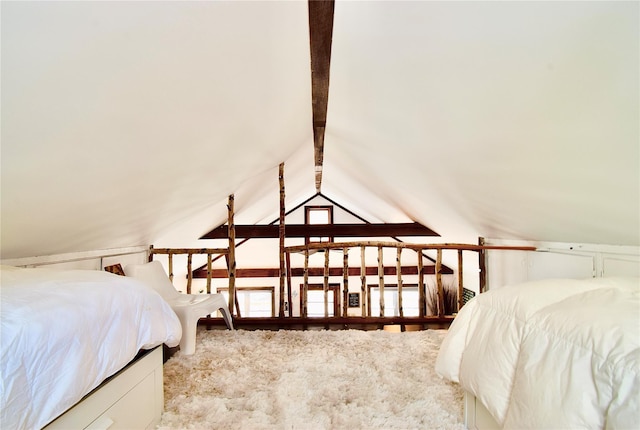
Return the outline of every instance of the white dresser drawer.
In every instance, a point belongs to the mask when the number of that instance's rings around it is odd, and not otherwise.
[[[87,396],[83,400],[45,427],[46,430],[59,429],[89,429],[93,430],[104,429],[125,429],[129,430],[153,428],[159,421],[164,405],[162,354],[162,347],[158,347],[132,363]]]

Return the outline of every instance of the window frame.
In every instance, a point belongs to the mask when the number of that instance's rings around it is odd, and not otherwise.
[[[403,284],[402,288],[403,292],[403,312],[404,316],[419,316],[420,303],[419,294],[419,288],[418,284]],[[418,293],[418,297],[416,305],[417,311],[417,315],[407,315],[406,312],[407,309],[406,304],[406,297],[404,294],[405,291],[410,291]],[[396,306],[398,303],[398,284],[385,284],[384,287],[385,294],[388,290],[394,292],[393,315],[384,315],[384,317],[399,317],[399,310]],[[367,284],[367,316],[372,316],[372,290],[379,290],[379,284]],[[385,300],[385,314],[389,308],[387,300]],[[379,310],[379,299],[377,303]],[[414,309],[414,306],[410,307]]]
[[[271,296],[271,318],[275,317],[275,286],[252,286],[240,287],[236,286],[235,289],[236,293],[241,292],[248,292],[249,294],[252,292],[269,292]],[[229,287],[220,287],[216,288],[216,292],[226,294],[224,299],[228,300],[228,295]],[[241,317],[252,317],[252,316],[241,313]],[[263,318],[261,317],[257,316],[254,318]],[[240,310],[244,312],[244,309]]]
[[[328,291],[333,291],[333,315],[329,315],[330,318],[335,317],[341,316],[340,312],[341,310],[341,283],[330,283],[328,286]],[[312,283],[308,284],[307,295],[309,291],[324,291],[324,283]],[[303,294],[300,294],[300,309],[302,313],[304,302],[303,304],[304,299]],[[307,313],[307,317],[312,318],[324,318],[326,315],[316,316],[311,316]],[[300,291],[302,292],[305,284],[300,284]],[[307,298],[307,311],[308,313],[308,296]]]
[[[305,225],[334,225],[334,220],[333,205],[311,205],[305,206],[304,221]],[[312,243],[316,243],[333,242],[335,237],[330,236],[314,237],[305,236],[305,245]],[[327,212],[328,223],[311,223],[312,212],[320,212],[322,211]]]

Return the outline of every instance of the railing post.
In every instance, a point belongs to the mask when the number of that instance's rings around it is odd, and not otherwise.
[[[487,277],[486,266],[486,255],[484,247],[485,245],[485,239],[481,237],[479,239],[479,246],[481,247],[478,252],[479,262],[479,293],[484,293],[486,290]]]
[[[324,297],[324,309],[325,317],[328,317],[328,300],[329,278],[329,261],[330,255],[329,248],[326,248],[325,251],[324,277],[323,287]],[[334,301],[336,298],[334,296]]]
[[[280,163],[279,168],[280,203],[279,228],[279,242],[280,264],[280,293],[279,291],[280,298],[279,315],[282,319],[285,315],[284,310],[285,276],[284,250],[285,242],[285,195],[284,172],[284,163]]]
[[[187,285],[186,290],[187,288],[187,294],[191,294],[192,280],[192,255],[194,255],[190,252],[188,253],[187,262]]]
[[[348,256],[349,248],[344,246],[343,251],[343,315],[344,317],[348,316],[348,308],[349,286],[349,275]]]
[[[463,250],[459,249],[458,252],[458,277],[457,300],[457,311],[459,312],[463,305]]]
[[[211,253],[207,253],[207,277],[206,290],[207,294],[211,294],[211,290],[212,272],[212,255]]]
[[[365,258],[366,248],[363,244],[361,247],[361,266],[360,270],[361,288],[361,311],[362,317],[367,316],[367,309],[366,305],[367,301],[366,275],[366,260]]]
[[[228,198],[228,248],[228,275],[229,283],[228,288],[229,298],[228,307],[232,316],[234,315],[234,307],[237,311],[240,309],[233,305],[236,304],[235,295],[236,260],[235,259],[235,234],[234,211],[234,196],[232,193]]]
[[[291,266],[290,253],[285,251],[286,261],[286,272],[287,296],[289,304],[288,309],[288,316],[291,317],[293,316],[293,305],[291,301],[292,295],[292,290],[291,277],[292,279],[291,270]]]
[[[304,278],[303,284],[302,299],[303,300],[302,307],[303,305],[302,312],[302,317],[307,317],[308,313],[308,293],[309,263],[309,250],[307,247],[304,251],[304,270],[303,274]]]
[[[385,305],[384,294],[384,275],[383,252],[383,246],[378,246],[378,274],[379,282],[380,304],[380,316],[383,317],[385,316],[384,309]]]
[[[396,265],[397,279],[398,303],[399,313],[399,317],[404,317],[403,306],[402,287],[403,289],[402,276],[402,271],[401,260],[402,248],[397,246]]]
[[[169,278],[172,283],[173,281],[174,276],[173,269],[173,253],[169,252],[168,255],[168,264]]]
[[[442,248],[438,248],[437,251],[436,267],[435,268],[437,289],[438,307],[438,315],[441,319],[445,314],[444,303],[444,291],[442,281]]]
[[[418,278],[419,300],[419,316],[422,317],[426,316],[426,299],[424,279],[423,249],[421,248],[417,250],[418,260]]]

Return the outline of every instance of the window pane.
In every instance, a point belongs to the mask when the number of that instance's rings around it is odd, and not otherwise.
[[[403,316],[419,316],[419,295],[417,287],[403,287],[402,291],[403,307]],[[384,290],[385,305],[384,317],[399,316],[399,310],[398,291],[397,287],[388,286]],[[370,288],[371,305],[370,316],[380,316],[380,291],[379,287],[372,287]]]
[[[325,209],[309,209],[309,219],[308,224],[330,224],[330,214],[329,210]]]
[[[324,292],[320,290],[309,290],[307,296],[307,315],[310,317],[325,317],[324,304]],[[328,293],[328,316],[334,316],[334,302],[333,291],[329,290]]]
[[[242,317],[272,317],[273,313],[272,309],[273,303],[273,291],[269,290],[252,290],[236,289],[238,303]],[[226,302],[228,302],[228,289],[220,289],[217,291],[224,296]]]

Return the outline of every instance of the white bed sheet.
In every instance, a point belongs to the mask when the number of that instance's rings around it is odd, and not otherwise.
[[[545,280],[497,289],[480,295],[466,304],[455,319],[442,345],[436,364],[436,371],[447,379],[456,382],[479,399],[499,424],[507,428],[599,428],[635,429],[640,421],[640,298],[640,278],[598,278],[585,280]]]
[[[19,269],[2,266],[0,270],[0,314],[1,318],[0,339],[1,348],[0,355],[0,423],[4,429],[40,429],[80,400],[85,395],[132,360],[140,349],[148,349],[165,343],[169,346],[178,346],[182,332],[179,320],[167,303],[153,290],[133,279],[105,272],[85,270]]]

